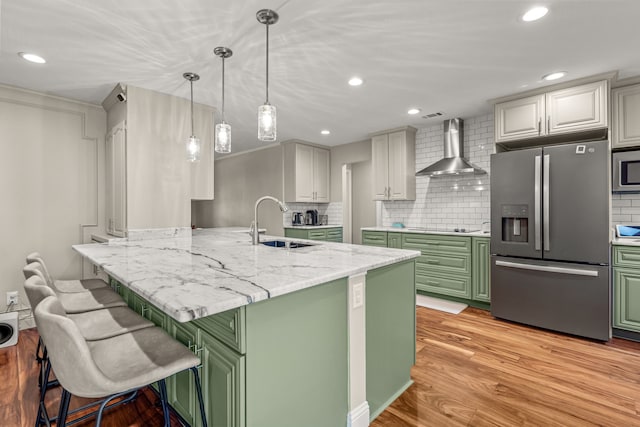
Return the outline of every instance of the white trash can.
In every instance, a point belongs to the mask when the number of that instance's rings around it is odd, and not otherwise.
[[[0,313],[0,348],[4,348],[12,346],[17,344],[18,340],[18,312],[10,312],[6,313]]]

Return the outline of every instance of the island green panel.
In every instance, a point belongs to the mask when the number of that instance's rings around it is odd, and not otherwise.
[[[411,368],[415,363],[415,266],[413,260],[373,270],[368,272],[366,278],[366,392],[372,421],[412,383],[410,375]]]
[[[172,376],[167,379],[167,387],[169,404],[192,426],[196,426],[196,421],[199,417],[199,407],[197,404],[197,396],[195,390],[195,382],[191,371],[187,370],[178,373]],[[168,325],[168,333],[174,338],[192,351],[197,349],[199,342],[199,335],[198,328],[191,322],[181,323],[169,318]]]
[[[338,280],[246,306],[246,391],[246,427],[340,427],[346,425],[348,409],[348,361],[347,278]]]

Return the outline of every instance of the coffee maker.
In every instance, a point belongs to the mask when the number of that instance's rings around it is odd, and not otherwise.
[[[305,220],[305,225],[312,225],[314,226],[319,224],[318,219],[319,221],[318,212],[318,211],[314,209],[315,210],[308,210],[306,211]]]
[[[304,216],[303,216],[302,212],[293,212],[292,215],[292,225],[303,225],[305,222]]]

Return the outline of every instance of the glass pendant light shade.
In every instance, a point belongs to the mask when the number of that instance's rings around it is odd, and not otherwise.
[[[215,125],[215,147],[214,145],[215,152],[222,153],[231,153],[231,126],[225,122],[224,116],[225,94],[224,96],[225,74],[225,59],[231,57],[233,53],[231,49],[226,47],[216,47],[214,50],[214,54],[222,58],[222,122]]]
[[[258,107],[258,139],[262,141],[275,141],[277,136],[276,115],[276,107],[267,103],[266,103]]]
[[[215,151],[219,153],[231,153],[231,126],[224,121],[215,125]]]
[[[187,160],[191,162],[196,162],[200,160],[201,148],[201,143],[200,139],[195,136],[194,131],[193,106],[193,82],[199,80],[199,75],[195,73],[189,72],[183,74],[184,78],[190,82],[190,90],[191,98],[190,96],[191,120],[191,135],[188,139],[186,143],[186,150]]]
[[[200,160],[201,148],[201,143],[200,139],[193,135],[188,138],[186,145],[187,160],[191,162],[196,162]]]
[[[258,21],[266,26],[266,100],[264,104],[258,107],[258,140],[268,142],[276,140],[277,132],[276,107],[269,104],[268,90],[269,86],[269,26],[274,24],[278,21],[279,16],[275,11],[268,9],[262,9],[257,12],[256,17]]]

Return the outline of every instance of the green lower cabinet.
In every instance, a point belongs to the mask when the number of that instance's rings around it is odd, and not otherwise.
[[[208,425],[212,427],[224,426],[229,427],[245,427],[245,356],[237,353],[207,333],[201,333],[201,351],[200,355],[202,362],[201,374],[202,386]]]
[[[289,228],[288,227],[284,229],[285,231],[285,237],[289,238],[304,239],[326,241],[339,242],[343,241],[342,227],[311,229]]]
[[[613,327],[635,332],[640,332],[640,269],[614,268],[614,288]]]
[[[472,299],[489,303],[490,301],[490,239],[486,238],[472,237]]]
[[[375,231],[364,230],[362,233],[362,245],[377,246],[386,247],[388,246],[387,241],[387,232],[379,231]]]
[[[392,232],[388,232],[387,235],[387,247],[392,248],[401,249],[402,247],[402,233]]]
[[[192,426],[196,426],[199,421],[199,409],[195,385],[194,377],[191,371],[187,370],[174,375],[167,380],[167,387],[169,404]],[[181,323],[174,320],[170,319],[168,323],[168,333],[175,339],[193,351],[198,351],[200,342],[198,328],[191,323]]]

